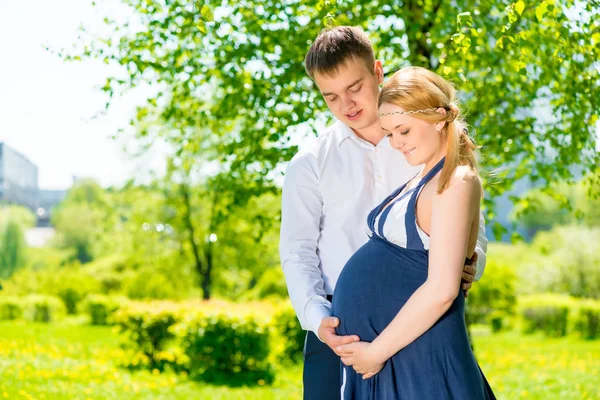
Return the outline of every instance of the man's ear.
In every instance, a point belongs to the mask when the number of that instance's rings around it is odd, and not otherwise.
[[[384,74],[382,64],[380,60],[376,60],[374,66],[374,75],[375,75],[379,85],[383,84],[384,78]]]

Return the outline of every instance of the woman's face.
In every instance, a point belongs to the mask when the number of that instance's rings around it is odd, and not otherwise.
[[[388,136],[392,147],[403,153],[410,165],[417,165],[426,164],[432,160],[441,158],[446,153],[446,135],[445,130],[442,130],[446,122],[431,123],[414,117],[410,114],[395,114],[380,117],[381,125],[384,131]],[[389,113],[403,111],[402,107],[389,103],[383,103],[379,109],[379,113]]]

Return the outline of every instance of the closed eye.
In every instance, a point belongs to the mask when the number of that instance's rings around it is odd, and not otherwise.
[[[353,89],[348,90],[352,93],[356,93],[360,91],[362,87],[362,85],[361,85]]]
[[[411,131],[408,129],[406,130],[398,133],[401,135],[406,135]],[[394,135],[391,133],[387,133],[387,135],[386,136],[391,138]]]

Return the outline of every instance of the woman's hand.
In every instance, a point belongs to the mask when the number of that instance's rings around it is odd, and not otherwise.
[[[348,366],[352,366],[356,372],[363,375],[363,379],[368,379],[374,376],[384,367],[385,361],[381,361],[376,353],[375,353],[371,343],[367,342],[357,342],[339,346],[337,348],[337,352],[341,357],[343,363]]]

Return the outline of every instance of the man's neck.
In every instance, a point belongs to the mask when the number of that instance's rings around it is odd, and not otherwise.
[[[378,120],[377,122],[367,127],[360,130],[352,129],[355,134],[360,138],[376,146],[377,146],[380,141],[386,136],[381,127],[381,126]]]

